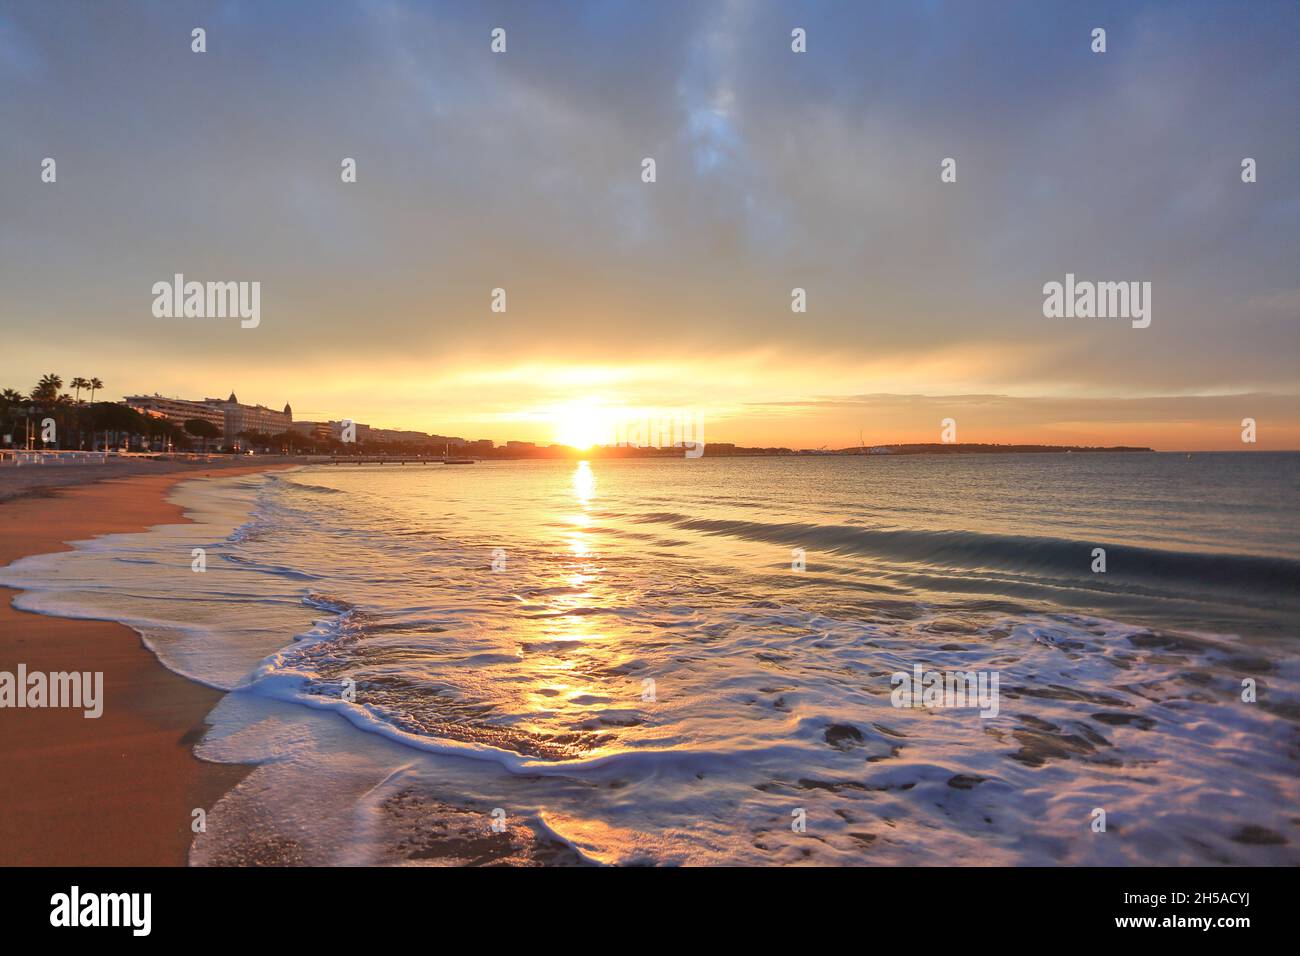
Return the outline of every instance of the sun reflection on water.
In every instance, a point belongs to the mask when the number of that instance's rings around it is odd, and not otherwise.
[[[584,460],[578,463],[571,478],[571,484],[574,497],[581,510],[566,517],[567,522],[575,527],[567,536],[570,550],[574,557],[582,560],[591,556],[588,530],[591,524],[590,507],[595,494],[596,483],[594,475],[588,461]]]
[[[588,461],[582,460],[577,465],[572,478],[572,483],[575,497],[584,508],[588,507],[595,493],[596,484],[594,475]]]
[[[601,551],[605,543],[596,540],[599,524],[593,511],[598,485],[590,462],[577,462],[560,493],[552,520],[559,525],[565,551],[558,561],[546,564],[546,579],[538,588],[546,594],[544,611],[523,619],[519,635],[523,679],[519,691],[526,705],[514,728],[541,738],[559,742],[574,754],[592,755],[618,743],[614,728],[628,722],[629,699],[636,701],[639,685],[628,683],[618,671],[629,652],[620,646],[621,633],[616,618],[606,613],[614,602],[603,581]]]

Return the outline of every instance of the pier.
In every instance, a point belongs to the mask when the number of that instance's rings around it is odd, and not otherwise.
[[[394,464],[398,465],[415,464],[427,465],[432,464],[464,465],[477,463],[475,459],[438,456],[383,455],[358,455],[354,456],[332,456],[328,462],[335,465],[346,464],[354,464],[358,465],[369,464]]]

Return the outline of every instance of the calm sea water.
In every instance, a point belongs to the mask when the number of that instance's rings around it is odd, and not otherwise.
[[[1300,863],[1300,668],[1295,651],[1300,594],[1300,454],[1209,455],[1063,455],[482,463],[469,467],[325,467],[181,485],[174,495],[198,522],[83,542],[75,552],[23,560],[0,573],[0,582],[29,589],[18,602],[29,610],[123,620],[139,630],[169,668],[231,692],[215,710],[200,755],[259,767],[211,811],[191,853],[194,863],[419,863],[506,862],[975,864]],[[893,675],[917,669],[997,675],[997,716],[970,706],[898,707]],[[192,571],[193,548],[205,549],[206,572]],[[1094,572],[1095,548],[1105,549],[1106,572]]]

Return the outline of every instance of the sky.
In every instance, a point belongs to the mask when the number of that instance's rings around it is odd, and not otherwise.
[[[151,392],[187,398],[236,394],[310,420],[343,419],[464,437],[545,441],[650,414],[702,416],[706,441],[811,447],[940,440],[942,420],[954,419],[958,441],[1147,445],[1166,450],[1241,449],[1241,419],[1256,419],[1259,449],[1300,448],[1300,8],[1287,2],[754,2],[707,0],[636,2],[19,2],[0,0],[0,385],[28,391],[43,372],[101,377],[108,398]],[[155,317],[152,286],[179,273],[188,280],[261,282],[260,320]],[[1151,282],[1151,322],[1043,316],[1045,283],[1078,280]],[[806,290],[807,312],[791,312],[791,289]],[[1255,159],[1257,182],[1242,183],[1242,158]],[[206,30],[206,53],[191,52],[193,28]],[[807,53],[791,52],[794,28],[806,30]],[[357,182],[341,181],[343,158],[356,160]],[[940,181],[943,159],[956,160],[956,182]],[[56,160],[56,182],[41,181],[44,158]],[[494,288],[506,290],[506,312],[491,311]],[[643,158],[655,159],[656,182],[642,182]],[[496,27],[506,30],[506,52],[489,48]],[[1106,29],[1106,52],[1091,51],[1096,27]]]

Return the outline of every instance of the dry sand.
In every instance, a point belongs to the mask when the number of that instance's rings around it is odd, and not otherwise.
[[[191,748],[204,730],[204,719],[222,694],[166,671],[131,629],[115,623],[71,620],[16,611],[10,604],[15,592],[0,587],[0,671],[14,672],[21,661],[31,671],[103,671],[105,704],[100,719],[87,719],[76,709],[0,709],[0,865],[185,865],[191,840],[191,813],[197,807],[209,808],[247,773],[247,768],[201,762]],[[209,474],[222,477],[288,465],[265,462],[248,466],[191,467],[104,481],[88,470],[80,480],[95,482],[51,491],[39,485],[0,503],[0,566],[29,555],[70,549],[65,542],[184,521],[180,509],[163,498],[177,481]],[[67,484],[79,466],[60,466],[59,484]]]

